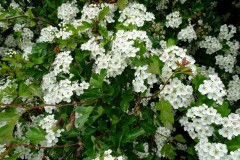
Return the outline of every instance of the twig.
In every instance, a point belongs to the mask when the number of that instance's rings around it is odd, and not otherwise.
[[[28,16],[26,15],[19,15],[19,16],[4,18],[0,19],[0,21],[4,21],[13,20],[20,18],[28,18]],[[49,24],[53,26],[57,26],[57,25],[44,19],[40,17],[35,17],[31,18],[33,19],[44,22],[45,23]]]
[[[100,100],[98,99],[96,100],[88,101],[80,102],[76,102],[68,104],[46,104],[34,106],[29,107],[16,104],[0,104],[2,106],[6,106],[3,108],[2,109],[10,108],[11,107],[24,108],[28,110],[39,108],[43,108],[48,106],[63,107],[78,105],[81,105],[91,103],[97,102]]]
[[[40,146],[28,144],[9,144],[4,146],[4,148],[8,148],[13,147],[21,146],[33,148],[47,149],[50,148],[64,148],[73,146],[80,145],[79,142],[77,143],[64,145],[60,145],[50,146]]]

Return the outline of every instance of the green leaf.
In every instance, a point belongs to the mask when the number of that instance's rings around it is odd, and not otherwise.
[[[178,41],[177,39],[169,38],[167,41],[167,47],[168,47],[172,46],[177,45]]]
[[[164,144],[161,150],[161,154],[168,158],[169,159],[174,159],[176,155],[176,151],[175,153],[176,148],[171,144]]]
[[[134,98],[132,89],[127,89],[129,90],[124,90],[121,95],[122,101],[121,99],[120,105],[123,111],[127,111],[129,109],[130,105],[130,103]]]
[[[4,158],[4,160],[17,160],[19,157],[20,153],[16,153],[16,154],[11,155],[11,157]]]
[[[90,81],[90,85],[95,87],[96,88],[102,88],[103,82],[104,79],[107,72],[106,70],[101,70],[100,74],[97,74],[93,73],[91,78]]]
[[[147,133],[151,134],[155,132],[156,130],[156,128],[152,121],[153,120],[148,119],[150,120],[141,121],[140,124],[140,125],[146,132]]]
[[[118,8],[121,10],[123,10],[126,6],[128,2],[128,0],[118,0],[117,3]]]
[[[0,128],[0,144],[9,143],[12,139],[13,141],[13,131],[16,123],[19,117],[20,116],[14,113],[3,112],[5,113],[0,113],[0,123],[6,123],[5,125]]]
[[[100,25],[99,25],[98,29],[100,30],[98,30],[101,35],[105,38],[108,38],[108,32],[106,28]]]
[[[104,19],[104,18],[109,12],[110,11],[109,6],[105,7],[104,7],[100,12],[98,16],[98,20],[100,21]]]
[[[19,96],[23,97],[27,97],[30,96],[30,92],[27,91],[28,87],[23,81],[21,84],[20,82],[19,89],[19,93],[18,91],[19,95]]]
[[[172,111],[172,107],[170,103],[169,102],[165,100],[162,100],[156,104],[156,109],[160,111],[160,117],[161,121],[165,127],[170,128],[172,128],[172,124],[174,123],[174,117],[172,112],[170,111]]]
[[[199,86],[204,83],[202,82],[207,79],[206,77],[200,74],[199,74],[195,76],[192,82],[194,86],[195,89],[198,90]]]
[[[144,134],[145,134],[145,130],[141,128],[136,128],[132,129],[128,131],[125,132],[126,136],[125,134],[124,142],[132,142],[136,140],[136,138]]]
[[[33,144],[37,144],[45,139],[46,133],[42,128],[37,126],[38,127],[30,127],[26,133],[27,140],[28,138]]]
[[[89,116],[92,112],[94,107],[90,106],[79,106],[75,108],[75,110],[79,115],[79,116],[75,121],[75,126],[80,129],[82,129],[84,125],[87,121],[89,117]]]
[[[175,140],[182,143],[186,143],[187,142],[184,137],[180,134],[179,134],[175,136],[174,139]]]
[[[162,68],[164,64],[165,63],[161,62],[157,56],[153,56],[152,58],[151,56],[152,64],[151,62],[148,66],[147,72],[150,73],[158,75],[162,74],[161,73],[160,67],[161,68]]]
[[[221,114],[222,117],[226,117],[231,113],[231,109],[227,108],[229,107],[229,104],[227,102],[223,102],[223,104],[218,106],[214,107],[217,111],[217,112]]]
[[[234,151],[238,149],[240,149],[240,136],[238,136],[236,137],[231,140],[226,142],[227,147],[229,151]]]

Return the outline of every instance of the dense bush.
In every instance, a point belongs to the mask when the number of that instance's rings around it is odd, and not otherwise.
[[[91,1],[83,0],[48,0],[36,1],[26,0],[10,1],[2,0],[0,4],[0,107],[0,159],[8,160],[17,159],[42,160],[53,159],[59,160],[90,159],[98,160],[103,159],[117,160],[152,159],[174,159],[207,160],[211,159],[240,160],[240,81],[239,77],[240,67],[237,62],[239,58],[239,25],[239,21],[234,21],[239,15],[240,2],[236,1],[230,2],[223,1],[201,0],[192,1],[188,0],[138,0],[134,1],[122,0]],[[224,4],[230,7],[225,9]]]

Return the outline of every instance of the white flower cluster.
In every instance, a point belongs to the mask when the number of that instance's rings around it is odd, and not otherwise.
[[[236,101],[235,102],[239,100],[240,98],[240,80],[238,75],[234,75],[233,78],[233,80],[229,81],[227,92],[227,99],[232,102],[232,101]]]
[[[14,57],[12,56],[17,54],[17,52],[11,49],[9,49],[9,51],[4,54],[10,57]]]
[[[107,23],[112,23],[116,21],[113,19],[114,15],[114,13],[116,10],[117,9],[115,5],[113,4],[103,3],[99,3],[101,4],[85,4],[81,12],[81,14],[82,12],[81,21],[86,21],[90,23],[91,23],[99,18],[98,17],[98,16],[101,11],[106,7],[109,7],[109,11],[107,15],[105,16],[103,20],[101,20],[100,24],[106,26],[104,25],[107,21]]]
[[[72,1],[71,3],[69,2],[64,3],[60,6],[58,8],[58,15],[57,13],[58,18],[64,21],[65,22],[69,22],[73,21],[79,11],[79,9],[78,9],[76,0]]]
[[[216,75],[217,76],[218,75],[215,70],[214,68],[210,67],[209,66],[208,70],[206,66],[201,66],[200,71],[201,75],[203,75],[209,78],[209,75]]]
[[[184,126],[184,130],[188,132],[188,133],[191,137],[193,139],[197,138],[200,139],[212,136],[214,132],[214,128],[210,125],[214,124],[221,126],[220,125],[223,127],[217,131],[222,136],[230,140],[234,137],[240,135],[240,115],[235,113],[232,113],[227,116],[229,117],[222,117],[218,112],[217,114],[217,110],[204,104],[202,105],[197,107],[193,107],[188,110],[186,116],[183,117],[180,121],[181,125]]]
[[[62,131],[63,133],[64,129],[60,129],[54,130],[54,128],[57,122],[58,121],[54,119],[54,115],[49,115],[45,117],[44,118],[44,119],[40,121],[39,125],[45,130],[47,134],[46,134],[45,138],[46,140],[42,142],[39,142],[43,144],[44,147],[44,143],[46,146],[51,146],[55,145],[58,141],[58,137],[60,137]]]
[[[23,58],[27,59],[26,60],[28,59],[28,55],[31,54],[33,44],[35,43],[32,42],[33,36],[34,38],[34,33],[28,28],[21,28],[21,30],[17,31],[21,33],[21,38],[19,43],[18,44],[19,48],[23,51]]]
[[[58,29],[57,28],[52,26],[48,26],[48,27],[42,29],[40,35],[39,39],[36,41],[41,42],[46,42],[53,43],[53,41],[57,32],[58,32]]]
[[[169,0],[160,0],[162,1],[158,1],[156,8],[156,10],[159,10],[160,11],[164,9],[167,9],[169,2]]]
[[[210,80],[205,80],[204,79],[203,84],[200,85],[198,89],[199,92],[204,95],[208,95],[206,96],[210,99],[213,99],[215,101],[219,104],[222,104],[223,102],[223,97],[227,94],[224,88],[224,85],[221,80],[217,75],[209,75]]]
[[[149,66],[145,65],[143,66],[138,67],[134,68],[136,69],[134,76],[135,74],[135,78],[132,82],[134,89],[135,92],[141,92],[141,93],[145,92],[148,88],[149,87],[145,86],[144,81],[147,80],[147,84],[150,85],[149,88],[152,88],[154,83],[156,83],[158,81],[156,77],[157,76],[151,73],[149,73],[146,71],[148,67]]]
[[[170,83],[171,84],[166,85],[164,89],[163,89],[161,93],[159,93],[159,97],[169,101],[171,105],[172,105],[174,109],[176,109],[184,107],[188,107],[193,99],[192,93],[193,95],[193,90],[192,86],[188,85],[184,85],[178,78],[173,78]],[[164,86],[160,85],[160,89]]]
[[[143,143],[143,152],[141,151],[142,152],[134,150],[132,151],[139,157],[137,158],[143,159],[147,157],[148,157],[149,153],[149,145],[147,142]],[[138,143],[139,142],[134,142],[133,145],[134,148]]]
[[[226,52],[229,53],[233,55],[234,56],[236,56],[240,53],[238,51],[240,47],[239,41],[233,40],[235,41],[227,41],[226,44],[230,47],[229,50],[229,51]]]
[[[50,160],[50,158],[48,156],[44,156],[44,151],[44,149],[41,149],[36,152],[32,152],[32,150],[28,147],[21,146],[17,146],[14,151],[14,154],[21,154],[17,157],[19,158],[29,160],[42,160],[43,157],[43,155],[45,159],[46,157],[46,160]]]
[[[101,155],[101,158],[99,154],[95,159],[92,160],[125,160],[125,157],[123,156],[115,157],[111,155],[112,151],[110,148],[109,150],[105,151],[103,157]]]
[[[89,84],[83,81],[80,85],[77,81],[73,82],[72,83],[69,79],[61,80],[58,83],[56,76],[61,72],[69,74],[70,65],[73,59],[72,58],[69,51],[64,51],[66,52],[60,52],[53,63],[53,70],[47,74],[43,77],[43,81],[41,87],[43,91],[44,95],[43,100],[44,98],[45,103],[50,104],[56,104],[62,101],[71,102],[71,97],[75,91],[78,96],[83,93],[83,90],[88,88]],[[52,113],[52,109],[56,108],[54,106],[45,106],[46,112]]]
[[[233,37],[237,30],[235,29],[237,28],[232,25],[228,25],[228,26],[225,24],[220,27],[219,37],[218,35],[219,40],[229,40]]]
[[[138,53],[140,49],[135,47],[134,48],[134,43],[137,39],[140,42],[144,42],[146,45],[147,50],[151,50],[152,48],[152,44],[147,35],[145,31],[139,31],[135,30],[131,31],[127,31],[119,30],[116,34],[115,38],[112,42],[111,51],[109,51],[106,55],[105,52],[104,54],[105,50],[97,41],[102,39],[102,37],[94,37],[92,38],[87,42],[81,45],[81,49],[91,51],[91,58],[96,60],[95,61],[95,65],[94,69],[96,73],[101,73],[99,72],[103,69],[107,69],[107,73],[106,78],[110,77],[114,77],[121,74],[128,65],[129,58],[138,56],[137,53]],[[147,56],[147,54],[144,55]]]
[[[7,39],[6,37],[4,44],[8,47],[13,47],[13,48],[17,46],[17,42],[11,33],[8,37],[7,35]]]
[[[17,86],[14,82],[14,80],[7,79],[6,82],[0,83],[0,93],[1,91],[3,98],[2,96],[1,102],[4,104],[11,104],[13,100],[13,97],[10,96],[9,93],[5,93],[4,90],[7,88],[12,88],[12,87],[17,89]]]
[[[196,41],[197,37],[196,32],[195,33],[194,29],[192,25],[190,25],[188,26],[180,31],[177,36],[178,39],[183,41],[186,42],[186,41],[190,42],[195,39]]]
[[[219,134],[226,138],[230,140],[234,137],[240,135],[240,118],[239,114],[233,113],[232,113],[227,116],[229,117],[223,117],[222,119],[222,123],[221,123],[223,127],[222,128],[218,130]]]
[[[166,156],[161,154],[161,150],[163,146],[166,142],[168,137],[170,137],[171,133],[171,130],[167,129],[168,128],[162,127],[161,126],[157,128],[156,132],[154,138],[155,136],[155,142],[157,146],[157,150],[156,153],[159,158],[164,157]]]
[[[5,145],[4,144],[0,144],[0,156],[4,151],[5,153],[6,148],[4,147]]]
[[[215,64],[219,66],[220,69],[224,69],[226,73],[227,72],[232,73],[234,68],[234,66],[236,63],[236,57],[230,54],[225,55],[227,56],[219,55],[215,56],[216,61]]]
[[[221,124],[221,116],[215,109],[211,107],[210,108],[206,105],[204,104],[202,105],[197,107],[193,107],[189,109],[188,110],[185,118],[185,115],[180,121],[181,125],[184,126],[184,130],[188,132],[188,133],[192,139],[208,137],[213,135],[214,129],[211,125],[213,123],[217,124]],[[189,119],[190,117],[190,121]]]
[[[188,0],[176,0],[178,1],[182,4],[183,4]]]
[[[226,156],[226,160],[239,160],[240,158],[240,149],[233,151],[232,151],[229,153],[231,154]]]
[[[179,26],[182,22],[182,17],[180,16],[180,12],[178,11],[174,11],[176,12],[173,12],[166,16],[166,25],[165,23],[166,27],[176,28],[180,27]]]
[[[206,53],[208,54],[212,54],[222,49],[222,46],[218,39],[215,37],[210,36],[206,36],[205,39],[206,40],[200,41],[199,46],[200,48],[204,48],[206,49]]]
[[[143,26],[145,21],[153,21],[155,19],[154,14],[151,13],[146,11],[148,10],[146,8],[143,4],[135,3],[130,3],[121,13],[121,14],[118,20],[119,22],[123,22],[123,25],[127,26],[131,24],[136,26],[141,27]]]
[[[196,152],[197,150],[198,158],[201,160],[227,160],[229,159],[225,159],[227,155],[228,150],[226,145],[221,143],[210,143],[205,137],[204,139],[200,139],[200,141],[195,147]]]
[[[173,70],[177,69],[178,66],[176,62],[180,63],[181,64],[183,59],[185,58],[185,60],[189,63],[184,67],[188,67],[190,68],[193,75],[196,75],[196,66],[194,65],[195,61],[191,56],[186,55],[186,49],[183,49],[177,46],[171,46],[171,47],[164,49],[163,53],[160,56],[160,60],[164,62],[165,63],[163,69],[162,67],[162,72],[161,77],[163,81],[165,81],[173,74]]]
[[[55,76],[62,72],[65,73],[69,73],[70,65],[73,59],[70,54],[72,52],[68,51],[66,51],[58,53],[53,63],[53,68],[54,66],[53,72]]]

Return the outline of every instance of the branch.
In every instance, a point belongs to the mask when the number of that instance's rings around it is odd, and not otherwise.
[[[0,21],[4,21],[13,20],[20,18],[28,18],[28,16],[26,15],[19,15],[19,16],[4,18],[0,19]],[[44,22],[45,23],[49,24],[53,26],[57,26],[57,25],[40,17],[33,17],[33,19]]]
[[[78,105],[81,105],[91,103],[97,102],[100,100],[98,99],[94,100],[81,102],[76,102],[68,104],[45,104],[41,105],[33,106],[30,107],[17,104],[0,104],[0,106],[4,106],[2,109],[10,108],[11,107],[24,108],[28,110],[39,108],[43,108],[48,106],[63,107]]]
[[[78,145],[80,145],[81,147],[82,143],[78,143],[80,142],[77,143],[65,145],[61,145],[49,146],[40,146],[28,144],[13,144],[5,145],[4,148],[8,148],[13,147],[21,146],[33,148],[45,149],[54,148],[63,148],[70,147]]]

